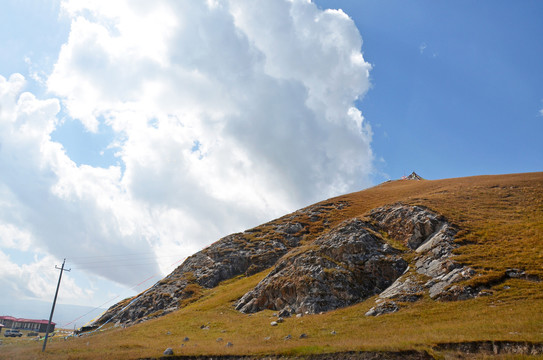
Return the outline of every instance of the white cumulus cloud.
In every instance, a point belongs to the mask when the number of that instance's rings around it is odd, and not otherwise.
[[[22,91],[25,81],[21,75],[16,74],[7,79],[0,75],[0,170],[0,220],[0,240],[3,248],[15,248],[19,250],[34,250],[56,255],[60,258],[67,256],[127,252],[135,246],[142,250],[151,252],[151,244],[146,241],[141,227],[144,222],[140,221],[141,211],[134,214],[129,196],[120,185],[120,171],[119,167],[95,168],[85,165],[78,166],[68,158],[61,144],[51,141],[50,135],[58,122],[57,117],[60,107],[57,99],[40,100],[30,93]],[[138,278],[129,270],[121,270],[116,275],[118,281],[134,281]],[[156,265],[143,269],[148,272],[158,269]],[[96,272],[104,276],[110,276],[97,268]]]
[[[4,296],[2,300],[4,306],[9,305],[11,301],[34,299],[45,299],[49,301],[52,299],[55,292],[59,274],[59,270],[51,266],[58,260],[51,256],[47,256],[35,257],[30,264],[19,265],[13,261],[4,252],[0,251],[0,261],[2,264],[2,275],[0,278],[0,285],[3,291]],[[85,289],[79,286],[69,274],[64,273],[60,294],[64,302],[69,302],[78,303],[86,297],[92,296],[93,291],[89,289]]]
[[[46,84],[54,99],[42,100],[23,92],[24,80],[20,74],[0,79],[0,165],[7,170],[0,173],[0,208],[0,235],[11,231],[27,249],[29,242],[58,258],[83,254],[93,255],[131,251],[146,252],[158,256],[172,254],[188,255],[219,237],[255,225],[324,198],[369,186],[373,165],[370,127],[355,104],[369,88],[370,65],[363,60],[361,37],[353,21],[341,10],[321,10],[307,0],[155,1],[63,1],[63,10],[72,19],[70,35]],[[59,126],[58,115],[61,104],[69,116],[81,122],[87,130],[95,133],[100,126],[110,126],[116,137],[113,146],[121,164],[104,168],[72,162],[61,144],[51,140],[51,133]],[[94,273],[128,285],[143,273],[155,271],[152,265],[144,269],[108,272],[97,267]],[[164,272],[166,264],[156,263]]]

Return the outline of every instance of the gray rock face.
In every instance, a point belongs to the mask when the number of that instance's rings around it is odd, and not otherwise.
[[[184,263],[165,278],[143,293],[139,295],[128,303],[118,303],[111,308],[94,324],[103,324],[113,319],[118,323],[129,324],[145,320],[177,310],[183,300],[191,298],[196,288],[211,288],[216,286],[222,281],[242,274],[251,275],[271,267],[283,255],[290,249],[298,245],[301,236],[304,232],[304,226],[296,222],[291,222],[276,227],[261,240],[250,230],[244,233],[230,235],[224,238],[186,259]]]
[[[474,271],[461,265],[454,261],[452,252],[457,246],[454,242],[455,229],[442,216],[423,207],[396,204],[372,210],[369,215],[371,222],[354,219],[346,221],[315,240],[311,245],[293,249],[279,260],[270,274],[236,303],[237,310],[247,313],[270,309],[293,313],[316,313],[351,305],[379,293],[376,306],[366,314],[375,316],[398,311],[401,303],[415,302],[427,292],[434,299],[458,300],[475,296],[476,292],[470,289],[452,285],[473,276]],[[417,254],[410,270],[401,256],[401,251],[389,246],[377,231],[385,232],[390,237],[402,243]]]
[[[242,274],[251,275],[272,267],[270,274],[236,303],[236,309],[249,314],[264,309],[276,309],[283,318],[294,314],[317,313],[354,304],[379,293],[374,315],[395,311],[400,308],[402,303],[416,301],[427,291],[432,298],[451,300],[473,297],[474,290],[460,286],[456,283],[473,276],[474,271],[455,262],[452,252],[457,245],[453,241],[456,231],[442,216],[422,207],[396,204],[376,209],[369,214],[369,220],[349,219],[330,230],[329,213],[350,206],[344,202],[330,202],[307,207],[285,217],[244,232],[227,236],[190,257],[169,275],[138,296],[123,301],[113,306],[93,324],[100,325],[111,321],[118,324],[129,325],[169,313],[176,310],[204,289],[217,286],[220,282]],[[406,248],[402,250],[393,247],[380,233],[405,244]],[[416,252],[416,259],[408,265],[402,257],[408,252]],[[509,276],[523,276],[521,272],[514,270]],[[316,225],[311,232],[310,224]],[[316,227],[321,233],[314,233]]]
[[[398,279],[387,289],[381,293],[376,301],[378,305],[370,310],[366,315],[380,315],[390,311],[382,312],[382,308],[399,310],[399,307],[384,307],[392,298],[398,302],[412,302],[418,300],[426,290],[432,299],[459,300],[470,298],[476,296],[477,292],[468,287],[452,286],[454,284],[470,278],[475,274],[473,270],[454,261],[453,250],[459,246],[453,242],[456,231],[443,217],[427,209],[415,206],[411,207],[399,204],[373,210],[370,216],[377,220],[378,226],[396,240],[403,242],[417,253],[413,270],[408,272]],[[426,277],[424,282],[417,273]]]
[[[443,216],[439,215],[419,206],[408,206],[401,204],[397,204],[375,209],[370,212],[370,217],[375,220],[379,228],[387,232],[389,236],[404,243],[413,250],[417,248],[446,222]]]
[[[280,259],[272,272],[251,291],[244,295],[236,304],[236,309],[246,313],[251,313],[266,309],[282,310],[288,308],[297,313],[316,313],[355,304],[386,289],[406,269],[407,264],[400,256],[400,251],[389,246],[379,235],[371,230],[372,225],[359,219],[352,219],[342,223],[316,240],[309,246],[292,250]]]
[[[400,302],[413,302],[418,300],[422,295],[424,291],[424,288],[422,284],[408,276],[397,279],[391,286],[381,293],[379,295],[379,299],[394,299]]]
[[[291,249],[299,246],[301,240],[308,235],[308,223],[320,222],[325,229],[328,225],[329,212],[341,209],[349,205],[345,202],[330,202],[310,206],[276,220],[238,234],[226,236],[203,250],[186,259],[180,266],[165,278],[154,285],[143,293],[134,298],[124,300],[108,309],[94,324],[100,325],[110,321],[117,324],[130,325],[175,311],[186,301],[192,298],[199,288],[211,288],[216,286],[222,281],[240,275],[251,275],[270,268],[285,254]]]

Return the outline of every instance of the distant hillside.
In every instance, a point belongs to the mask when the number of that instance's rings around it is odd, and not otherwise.
[[[391,181],[366,190],[323,201],[242,233],[229,235],[190,257],[172,273],[146,291],[111,307],[95,324],[100,329],[82,340],[93,346],[95,353],[81,352],[78,339],[53,348],[68,358],[78,348],[78,357],[85,358],[113,353],[118,358],[159,357],[167,346],[177,354],[286,354],[293,355],[355,351],[355,358],[363,358],[364,351],[386,351],[394,357],[405,357],[396,352],[418,350],[412,358],[424,358],[455,351],[472,352],[535,354],[542,352],[543,264],[543,173],[533,173],[438,180],[405,180]]]

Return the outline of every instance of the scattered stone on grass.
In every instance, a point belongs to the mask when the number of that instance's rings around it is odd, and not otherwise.
[[[385,301],[376,306],[372,308],[367,312],[364,314],[367,316],[377,316],[389,313],[397,312],[400,309],[398,305],[393,301]]]
[[[165,355],[173,355],[174,353],[172,348],[168,348],[162,353]]]

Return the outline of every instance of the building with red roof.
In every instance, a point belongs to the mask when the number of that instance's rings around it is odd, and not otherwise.
[[[31,319],[17,318],[9,316],[0,316],[0,324],[8,328],[14,329],[27,330],[39,332],[46,332],[47,328],[48,320],[37,320]],[[51,327],[48,332],[53,332],[56,324],[53,322],[51,322]]]

